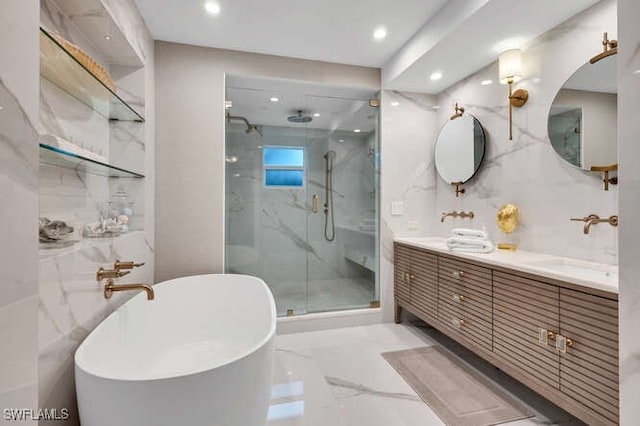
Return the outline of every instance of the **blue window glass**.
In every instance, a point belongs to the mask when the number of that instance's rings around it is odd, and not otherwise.
[[[304,170],[273,169],[265,169],[265,186],[285,186],[302,187],[304,184]]]
[[[304,167],[304,150],[300,148],[264,147],[263,152],[263,162],[265,166],[297,167]]]

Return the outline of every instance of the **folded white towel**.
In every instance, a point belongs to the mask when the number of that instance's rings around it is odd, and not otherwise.
[[[452,237],[446,241],[447,247],[452,251],[464,252],[465,251],[469,252],[486,253],[490,252],[494,250],[494,245],[490,240],[483,238]]]
[[[452,235],[455,237],[464,237],[488,239],[488,235],[485,231],[479,230],[470,229],[462,228],[454,228],[452,231]]]

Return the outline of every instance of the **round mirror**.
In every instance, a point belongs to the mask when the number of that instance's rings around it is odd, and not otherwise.
[[[617,164],[617,54],[605,58],[593,64],[587,63],[577,70],[565,83],[556,96],[551,108],[548,119],[548,131],[551,144],[558,155],[571,164],[584,170]]]
[[[442,179],[451,184],[464,183],[473,177],[481,165],[485,151],[485,138],[484,131],[479,121],[473,116],[466,114],[445,123],[437,138],[435,146],[435,163],[438,173]]]

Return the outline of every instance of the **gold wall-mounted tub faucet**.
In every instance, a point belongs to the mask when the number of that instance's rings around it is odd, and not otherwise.
[[[154,300],[155,295],[153,289],[150,285],[146,284],[131,284],[115,285],[113,279],[109,279],[105,285],[103,294],[106,299],[112,298],[113,292],[123,291],[140,290],[144,290],[147,295],[147,300]]]

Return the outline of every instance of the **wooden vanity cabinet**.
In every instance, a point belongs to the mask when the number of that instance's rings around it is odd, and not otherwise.
[[[454,256],[396,243],[394,248],[396,322],[400,322],[400,309],[405,308],[409,311],[542,395],[590,425],[614,425],[619,423],[618,366],[618,308],[617,295],[518,271],[459,259]],[[565,352],[555,348],[558,339],[567,343]]]
[[[434,321],[437,317],[437,256],[403,246],[397,246],[394,251],[394,286],[396,297],[403,302],[404,306],[410,306],[413,311],[420,312],[421,319],[428,321]],[[396,304],[395,319],[399,323],[401,305]]]

